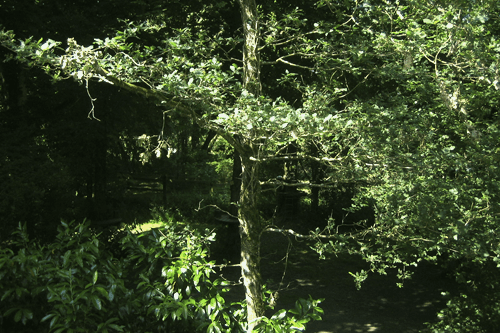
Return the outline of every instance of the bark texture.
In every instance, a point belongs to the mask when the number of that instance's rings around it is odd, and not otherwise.
[[[251,332],[257,323],[256,319],[263,315],[265,311],[262,294],[262,283],[260,273],[260,237],[262,229],[261,221],[256,199],[259,193],[258,162],[252,161],[251,157],[256,155],[257,151],[251,142],[240,142],[235,147],[240,154],[242,171],[242,177],[238,216],[240,223],[241,249],[241,266],[246,295],[248,318],[248,327],[247,332]],[[259,25],[257,8],[255,0],[239,0],[245,41],[243,49],[243,86],[246,91],[257,97],[261,94],[259,44]]]
[[[261,92],[260,69],[259,42],[259,25],[257,8],[255,0],[239,0],[244,36],[245,40],[243,50],[243,67],[244,71],[243,80],[243,87],[249,92],[256,96],[259,96]]]
[[[259,211],[257,207],[257,197],[259,192],[258,163],[250,160],[248,156],[242,155],[242,184],[240,196],[238,217],[240,222],[241,252],[241,267],[245,290],[245,294],[247,303],[248,323],[248,332],[252,331],[254,326],[257,324],[256,319],[264,314],[265,309],[262,294],[262,284],[260,272],[260,238],[262,227]]]

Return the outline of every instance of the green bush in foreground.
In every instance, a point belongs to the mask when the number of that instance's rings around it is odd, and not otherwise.
[[[43,246],[30,242],[24,227],[20,226],[8,248],[0,247],[0,328],[9,332],[189,332],[197,331],[216,332],[237,332],[246,330],[246,310],[244,302],[225,303],[224,295],[228,290],[225,281],[218,279],[212,281],[213,263],[208,261],[206,248],[215,235],[207,235],[188,227],[176,231],[172,225],[137,235],[128,232],[121,240],[122,247],[120,257],[114,257],[91,231],[88,221],[81,224],[62,222],[59,228],[56,242]],[[296,309],[288,311],[282,310],[270,318],[262,317],[256,332],[286,332],[304,329],[307,321],[319,319],[322,311],[317,305],[319,300],[297,300]]]

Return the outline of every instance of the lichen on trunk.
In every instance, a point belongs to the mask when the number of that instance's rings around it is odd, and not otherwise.
[[[251,159],[256,153],[251,142],[240,142],[237,146],[241,159],[242,173],[242,178],[238,217],[240,222],[241,250],[241,266],[247,304],[248,322],[247,332],[252,332],[258,318],[264,315],[264,305],[262,291],[262,283],[260,273],[260,237],[262,229],[262,225],[257,204],[257,199],[259,192],[259,175],[258,162]],[[255,0],[239,0],[245,42],[243,48],[243,88],[249,93],[259,98],[261,91],[259,44],[259,25],[257,8]]]
[[[260,69],[259,40],[259,25],[257,8],[255,0],[239,0],[245,43],[244,41],[243,54],[243,87],[250,93],[257,97],[261,92]]]
[[[247,303],[248,323],[248,332],[251,332],[256,323],[255,320],[259,317],[263,315],[265,310],[262,295],[262,283],[260,273],[260,237],[262,229],[262,225],[260,215],[257,206],[257,198],[259,191],[258,168],[258,164],[246,156],[242,156],[242,183],[239,204],[239,211],[238,216],[240,223],[241,249],[241,271],[245,288],[245,295]]]

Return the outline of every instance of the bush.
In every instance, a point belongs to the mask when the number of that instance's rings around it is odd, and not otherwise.
[[[89,222],[79,224],[62,222],[58,229],[56,242],[43,246],[30,242],[25,227],[19,226],[8,248],[0,248],[0,315],[0,330],[8,332],[191,332],[197,331],[216,332],[239,332],[245,330],[246,307],[244,302],[226,303],[223,296],[228,290],[223,280],[212,280],[213,262],[207,262],[207,246],[214,236],[188,227],[177,229],[174,224],[137,235],[127,232],[121,239],[122,248],[120,260],[103,247],[97,235],[89,229]],[[297,309],[290,311],[290,316],[282,311],[269,319],[263,318],[258,332],[278,332],[292,325],[299,326],[311,319],[318,319],[317,301],[306,301],[300,300]]]
[[[6,318],[3,324],[7,331],[26,332],[80,332],[93,331],[98,332],[123,331],[123,326],[116,324],[120,316],[113,303],[118,299],[123,299],[127,291],[124,285],[123,264],[113,258],[107,253],[101,250],[97,238],[92,236],[87,223],[79,224],[61,222],[55,242],[43,247],[29,242],[25,227],[20,226],[16,233],[18,237],[11,243],[12,247],[18,249],[17,254],[9,249],[0,249],[0,291],[2,295],[0,309]]]

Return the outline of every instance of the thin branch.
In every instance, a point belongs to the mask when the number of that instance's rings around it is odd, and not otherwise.
[[[356,184],[363,185],[373,185],[380,184],[381,181],[374,182],[362,181],[357,182],[355,181],[333,182],[318,183],[304,182],[288,182],[277,180],[269,180],[267,181],[260,181],[260,185],[287,186],[285,187],[298,187],[321,188],[336,188],[340,185]]]
[[[255,158],[256,157],[250,157],[250,160],[259,162],[270,161],[293,161],[307,159],[313,160],[319,162],[337,162],[342,161],[342,158],[336,158],[324,157],[320,158],[308,155],[299,154],[301,155],[289,156],[271,156]]]
[[[98,121],[100,121],[100,119],[96,118],[94,113],[95,109],[94,103],[93,102],[97,99],[92,97],[89,90],[88,79],[85,79],[86,87],[86,91],[90,99],[91,105],[91,109],[88,114],[88,118],[90,119],[94,119]]]
[[[207,264],[208,265],[211,267],[213,267],[217,268],[222,269],[226,267],[241,267],[241,264],[220,264],[216,265],[212,264],[211,265]],[[229,281],[228,279],[227,281]],[[239,284],[241,284],[240,282]]]
[[[307,159],[326,164],[330,162],[341,162],[345,159],[341,158],[317,157],[301,154],[291,156],[268,156],[256,158],[252,156],[250,160],[258,162],[277,161],[299,161]],[[374,167],[384,167],[386,168],[390,166],[388,164],[370,163],[364,163],[364,165],[371,168]],[[408,166],[400,166],[401,169],[412,170],[414,169],[414,167]]]
[[[309,235],[305,235],[297,233],[294,230],[290,229],[281,229],[271,228],[267,228],[262,231],[264,232],[276,232],[284,234],[288,234],[298,238],[311,239],[320,238],[327,239],[331,239],[336,237],[336,235],[330,235],[332,236],[316,234]]]
[[[433,240],[431,240],[423,238],[414,238],[407,240],[410,241],[419,241],[430,242],[435,243],[435,241]]]
[[[238,219],[238,217],[225,210],[221,209],[219,206],[215,205],[206,205],[202,207],[201,208],[201,204],[203,200],[202,199],[199,203],[199,207],[194,210],[197,212],[203,209],[210,207],[216,208],[217,210],[222,212],[233,218]]]
[[[259,46],[259,51],[261,51],[265,48],[269,46],[278,47],[276,46],[281,46],[287,44],[289,44],[302,38],[307,35],[321,33],[317,30],[314,30],[307,32],[297,35],[293,35],[292,39],[288,35],[273,42],[269,43],[264,43],[264,45],[260,47]],[[265,40],[265,37],[261,39]]]
[[[345,94],[341,96],[338,97],[338,99],[344,98],[350,94],[360,85],[364,83],[374,70],[373,68],[357,85]]]
[[[277,62],[281,62],[288,65],[295,67],[304,69],[313,70],[314,68],[312,67],[304,66],[292,63],[283,59],[284,58],[279,58],[275,61]]]
[[[294,67],[311,70],[315,69],[312,67],[296,64],[286,60],[284,59],[286,58],[299,55],[300,56],[312,56],[312,54],[298,53],[293,53],[279,58],[274,61],[271,61],[261,62],[262,65],[274,65],[279,63],[280,62],[291,66]]]

